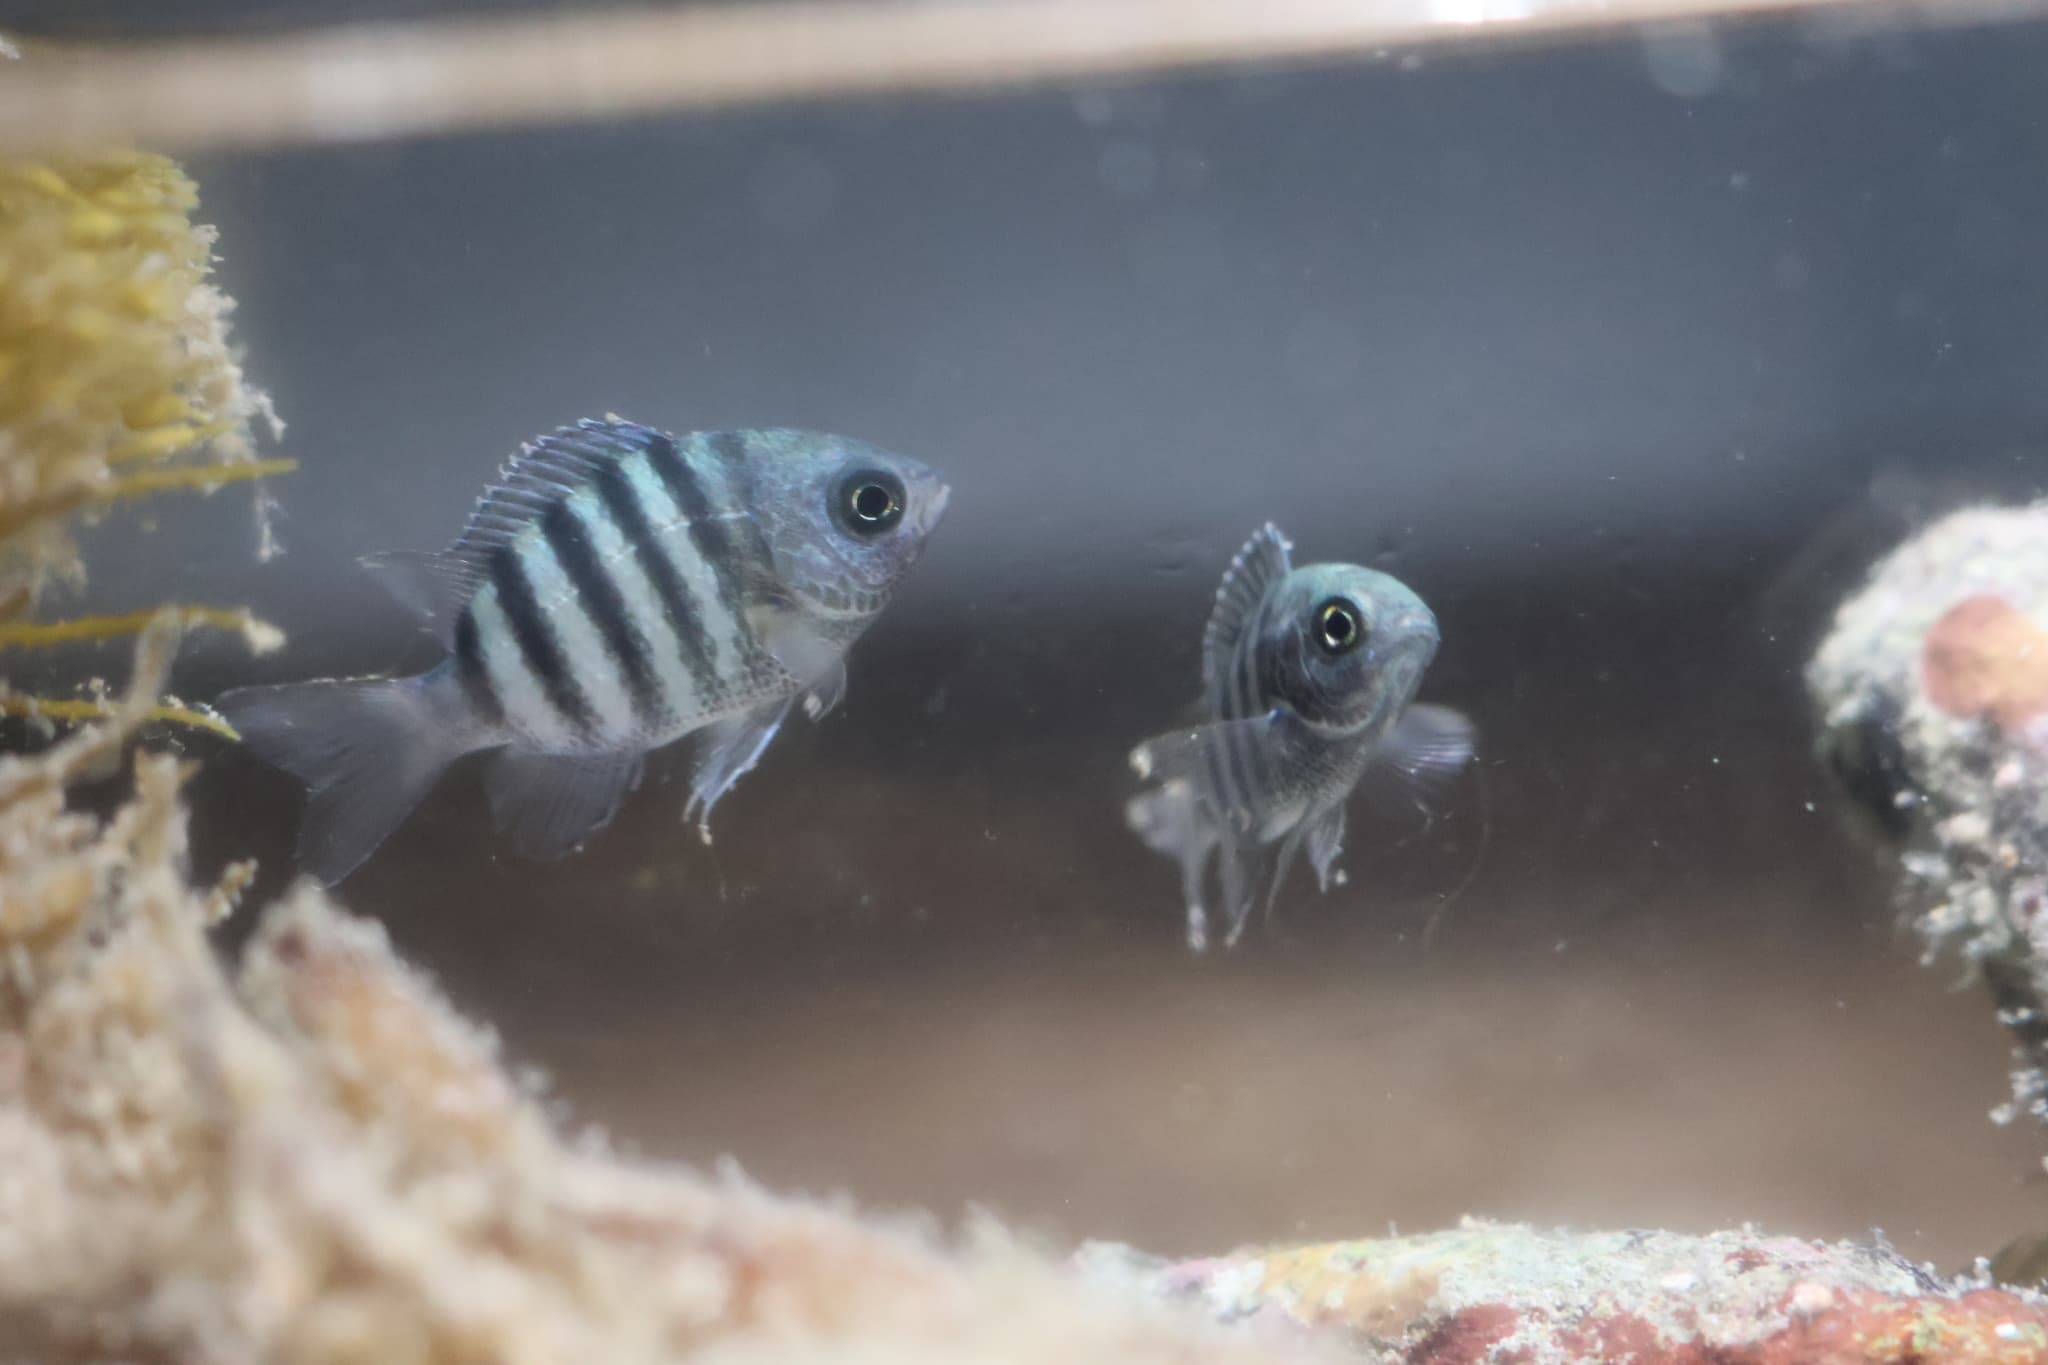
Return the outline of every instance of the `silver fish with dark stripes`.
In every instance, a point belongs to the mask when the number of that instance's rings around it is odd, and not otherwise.
[[[527,444],[480,497],[461,536],[443,552],[388,552],[362,561],[435,630],[450,656],[426,674],[396,679],[327,680],[229,691],[216,705],[259,757],[304,779],[311,791],[297,849],[302,870],[330,884],[357,867],[415,807],[456,757],[495,748],[485,780],[495,828],[528,857],[557,859],[607,823],[639,778],[646,753],[690,734],[701,736],[685,813],[708,841],[710,810],[759,757],[795,705],[816,720],[842,699],[846,652],[883,609],[943,513],[951,490],[931,467],[848,437],[791,430],[723,431],[678,437],[615,417],[583,420]]]
[[[1436,618],[1414,591],[1385,573],[1343,563],[1292,568],[1290,542],[1269,522],[1243,546],[1223,576],[1203,638],[1203,723],[1156,737],[1132,751],[1132,767],[1152,786],[1129,801],[1126,818],[1147,844],[1181,864],[1190,948],[1201,952],[1209,939],[1204,887],[1211,858],[1218,859],[1226,947],[1237,943],[1249,918],[1256,880],[1272,865],[1266,908],[1269,914],[1290,866],[1304,846],[1325,892],[1344,838],[1346,802],[1358,788],[1383,807],[1427,809],[1473,754],[1474,728],[1461,712],[1412,700],[1440,642]]]

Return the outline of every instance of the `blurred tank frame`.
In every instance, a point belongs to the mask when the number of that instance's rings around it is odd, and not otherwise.
[[[270,33],[94,42],[18,35],[37,60],[11,69],[0,83],[0,148],[26,152],[146,142],[173,153],[306,142],[344,142],[875,94],[990,90],[1044,82],[1185,72],[1226,64],[1390,61],[1428,49],[1589,37],[1601,32],[1803,16],[1844,31],[1903,26],[1956,26],[2026,18],[2043,12],[2042,0],[1372,0],[1265,0],[752,0],[738,4],[608,9],[582,14],[362,23]]]

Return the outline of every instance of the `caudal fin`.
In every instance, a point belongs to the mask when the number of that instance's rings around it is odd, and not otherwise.
[[[214,704],[258,757],[305,780],[310,792],[296,849],[302,871],[331,886],[359,865],[421,801],[447,766],[465,747],[460,738],[463,728],[441,703],[433,676],[391,680],[325,681],[237,689],[222,695]]]

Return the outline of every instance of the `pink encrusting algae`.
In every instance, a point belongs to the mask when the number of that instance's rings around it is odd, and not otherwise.
[[[1168,1300],[1194,1303],[1224,1321],[1278,1320],[1345,1338],[1371,1356],[1408,1365],[1555,1365],[1585,1361],[1648,1365],[2031,1365],[2048,1360],[2048,1298],[1940,1277],[1877,1245],[1819,1242],[1740,1231],[1697,1236],[1651,1231],[1575,1233],[1471,1221],[1454,1230],[1408,1237],[1259,1250],[1177,1264],[1148,1260],[1118,1247],[1090,1246],[1077,1259],[1084,1271]]]
[[[1930,700],[1949,715],[1967,719],[1987,716],[2006,732],[2017,733],[2048,711],[2048,632],[2003,597],[1993,594],[1979,594],[1963,599],[1941,616],[1927,634],[1922,657],[1923,682]]]

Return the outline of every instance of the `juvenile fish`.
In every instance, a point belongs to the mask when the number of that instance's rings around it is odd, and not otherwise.
[[[1211,855],[1219,860],[1226,947],[1237,942],[1249,918],[1255,881],[1271,865],[1268,913],[1293,860],[1304,845],[1325,892],[1343,840],[1346,801],[1359,786],[1383,805],[1416,806],[1462,768],[1473,752],[1474,727],[1454,709],[1410,702],[1440,643],[1435,616],[1409,588],[1384,573],[1343,563],[1291,568],[1289,541],[1269,522],[1243,546],[1224,574],[1203,639],[1203,723],[1153,738],[1132,751],[1132,767],[1153,786],[1128,801],[1127,821],[1149,846],[1181,862],[1190,948],[1201,952],[1209,934],[1203,893]]]
[[[359,865],[414,808],[457,756],[495,748],[485,780],[494,827],[528,857],[559,858],[608,822],[639,778],[645,754],[689,734],[701,735],[687,808],[708,843],[710,810],[762,753],[798,699],[814,720],[842,699],[846,651],[880,612],[943,513],[950,488],[926,465],[846,437],[790,430],[723,431],[681,437],[610,416],[583,420],[528,443],[481,495],[461,536],[443,552],[385,552],[362,562],[433,628],[451,654],[427,674],[395,679],[329,680],[231,690],[216,705],[259,757],[305,780],[311,791],[297,849],[301,868],[330,885]]]

